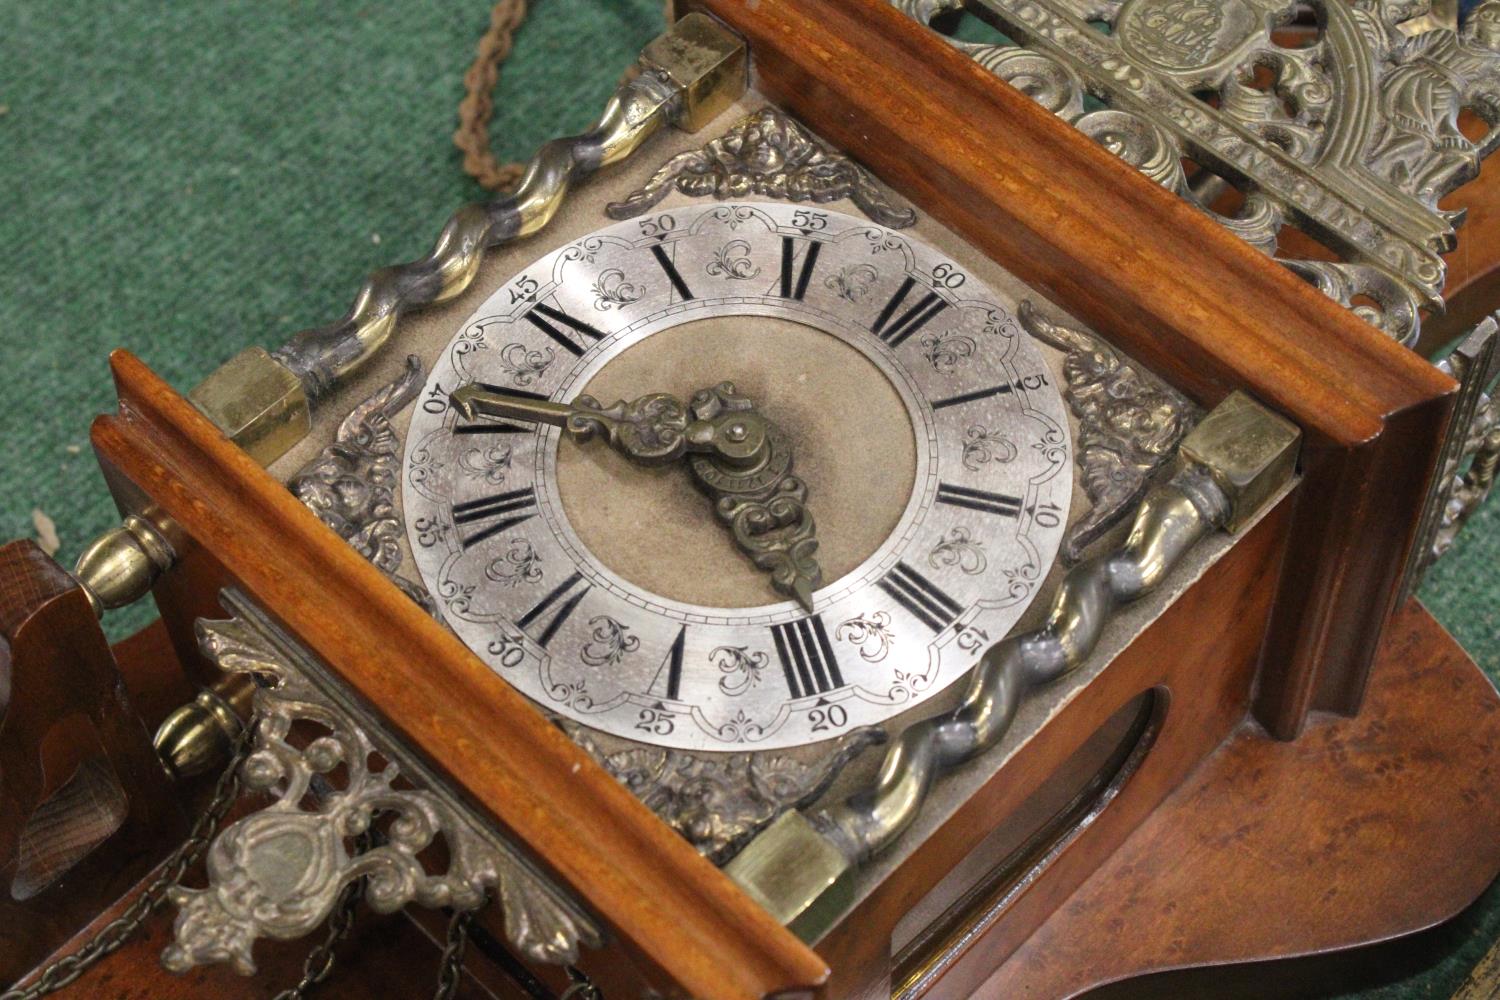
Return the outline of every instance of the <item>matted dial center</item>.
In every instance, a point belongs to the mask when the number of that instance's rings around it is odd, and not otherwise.
[[[858,350],[830,334],[791,321],[753,316],[729,316],[701,320],[654,334],[610,360],[581,390],[606,404],[652,392],[669,392],[687,400],[696,390],[728,380],[793,441],[795,473],[808,485],[808,506],[816,520],[823,580],[830,584],[859,566],[891,535],[911,497],[916,471],[916,443],[908,410],[888,378]],[[580,540],[605,567],[635,586],[683,603],[729,608],[761,607],[785,599],[771,588],[767,574],[738,549],[683,463],[646,469],[610,449],[578,446],[560,442],[555,475],[566,516]]]

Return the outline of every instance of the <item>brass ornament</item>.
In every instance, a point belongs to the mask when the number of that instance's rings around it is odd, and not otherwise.
[[[1172,459],[1181,440],[1201,415],[1196,407],[1177,392],[1121,360],[1114,350],[1091,334],[1049,322],[1028,300],[1018,310],[1018,319],[1027,332],[1067,354],[1063,371],[1068,384],[1064,394],[1080,424],[1077,445],[1077,459],[1092,509],[1070,528],[1061,552],[1068,563],[1077,563],[1084,549],[1116,524],[1141,501],[1154,475]]]
[[[814,591],[822,584],[822,573],[815,556],[818,545],[814,520],[807,508],[807,486],[793,474],[793,451],[789,435],[754,409],[753,402],[737,393],[731,381],[697,391],[687,406],[669,393],[653,393],[606,407],[584,394],[571,405],[536,399],[471,383],[454,391],[450,397],[454,410],[469,422],[483,416],[559,426],[571,439],[582,444],[599,437],[631,461],[651,467],[687,458],[696,482],[713,502],[715,512],[731,531],[737,545],[758,567],[770,573],[773,586],[812,612]]]
[[[721,200],[760,196],[796,202],[823,203],[848,198],[876,223],[897,229],[909,227],[917,220],[915,211],[895,206],[867,170],[847,156],[824,148],[802,125],[778,109],[766,107],[741,119],[727,132],[699,149],[682,153],[666,161],[642,188],[605,209],[612,219],[628,219],[646,212],[674,189],[691,197],[712,196]]]
[[[1460,214],[1438,209],[1439,199],[1478,174],[1480,160],[1500,143],[1500,0],[1485,0],[1469,11],[1460,29],[1452,0],[1433,5],[1402,0],[1311,0],[1318,33],[1304,48],[1280,46],[1272,35],[1297,13],[1299,4],[1276,0],[893,0],[892,4],[925,25],[947,11],[970,9],[1016,41],[1004,45],[951,40],[954,46],[1267,254],[1276,254],[1279,229],[1290,224],[1307,230],[1339,254],[1337,262],[1284,260],[1292,270],[1397,340],[1417,343],[1421,308],[1440,308],[1444,271],[1441,254],[1453,248]],[[1471,142],[1458,127],[1459,113],[1471,109],[1491,126],[1487,137]],[[1243,204],[1231,215],[1212,207],[1230,185],[1244,193]],[[1203,168],[1190,179],[1181,165],[1185,157]],[[1256,83],[1257,68],[1271,73],[1269,86]],[[1086,106],[1085,94],[1106,105]]]
[[[1235,392],[1185,439],[1173,477],[1150,491],[1137,509],[1129,536],[1116,550],[1075,565],[1055,594],[1047,620],[1036,629],[1009,637],[987,648],[958,705],[949,712],[913,723],[892,740],[875,781],[837,804],[805,817],[789,811],[727,865],[725,871],[780,919],[813,940],[855,868],[892,845],[916,819],[935,782],[946,773],[998,745],[1008,731],[1027,690],[1059,679],[1087,660],[1117,609],[1154,591],[1199,541],[1217,529],[1232,530],[1249,522],[1277,495],[1293,474],[1301,434],[1293,424]]]
[[[246,976],[256,971],[252,948],[259,938],[291,939],[306,936],[326,921],[349,886],[363,882],[362,898],[377,913],[391,913],[409,904],[470,910],[482,905],[491,891],[499,898],[511,946],[533,961],[566,964],[577,960],[579,947],[599,947],[601,933],[571,899],[433,783],[420,765],[331,692],[311,656],[238,595],[227,591],[222,598],[234,617],[196,624],[203,654],[228,674],[256,678],[251,707],[256,722],[250,753],[241,767],[246,788],[271,795],[271,803],[248,812],[219,831],[206,852],[208,885],[201,889],[176,886],[167,895],[178,909],[173,940],[162,953],[163,966],[175,972],[222,961]],[[347,847],[365,834],[380,812],[394,816],[377,846]],[[418,857],[436,841],[446,847],[447,867],[434,872]],[[298,722],[314,724],[325,734],[305,745],[289,735]]]

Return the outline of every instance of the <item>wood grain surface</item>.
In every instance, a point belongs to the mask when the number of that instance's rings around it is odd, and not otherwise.
[[[1462,650],[1417,602],[1408,603],[1396,619],[1377,663],[1365,709],[1355,720],[1320,715],[1293,744],[1267,740],[1255,722],[1247,722],[1171,795],[975,995],[982,997],[1064,998],[1106,983],[1170,969],[1316,954],[1409,934],[1450,918],[1480,894],[1500,869],[1500,704],[1500,695]],[[1158,995],[1172,995],[1171,978],[1153,980]]]
[[[658,989],[694,996],[757,997],[793,989],[815,990],[828,974],[820,958],[767,915],[477,658],[450,632],[421,610],[245,454],[233,446],[185,400],[128,353],[111,357],[121,410],[94,422],[93,444],[118,495],[145,494],[182,532],[174,544],[185,558],[166,578],[172,594],[197,614],[208,613],[221,587],[232,583],[273,616],[382,718],[384,725],[577,897]],[[192,653],[191,621],[168,615],[167,626],[190,629],[175,642],[180,655]]]
[[[135,715],[101,627],[78,583],[31,540],[0,545],[0,783],[0,985],[15,979],[74,933],[99,908],[156,865],[186,829],[151,747],[148,734]],[[41,806],[85,776],[84,768],[99,781],[111,782],[123,799],[118,813],[98,806],[109,795],[98,788],[91,797],[71,799],[71,808],[49,815],[44,831],[29,826]],[[70,841],[90,850],[47,882],[19,893],[17,877],[30,869],[22,846],[29,837],[30,847],[54,857],[48,869],[57,870],[71,853],[57,846]]]
[[[836,996],[889,997],[921,964],[937,965],[934,955],[892,971],[887,957],[895,922],[936,884],[949,868],[980,845],[989,831],[1020,810],[1076,748],[1126,704],[1145,691],[1157,691],[1162,717],[1149,752],[1114,798],[1089,824],[1046,848],[1047,853],[972,909],[971,928],[942,961],[934,995],[960,997],[979,984],[1091,875],[1172,790],[1244,719],[1249,709],[1253,676],[1271,606],[1293,504],[1290,496],[1247,534],[1085,687],[1051,716],[1046,726],[946,820],[901,867],[883,880],[835,932],[818,942],[819,952],[835,971],[831,990]]]
[[[1456,386],[1449,379],[1220,227],[880,0],[678,0],[678,10],[701,9],[718,16],[749,40],[760,87],[835,144],[851,152],[902,193],[1206,406],[1241,388],[1295,420],[1308,436],[1302,464],[1308,481],[1292,532],[1294,552],[1275,617],[1259,705],[1261,717],[1277,736],[1292,737],[1315,706],[1352,712],[1359,703],[1368,667],[1391,608]]]

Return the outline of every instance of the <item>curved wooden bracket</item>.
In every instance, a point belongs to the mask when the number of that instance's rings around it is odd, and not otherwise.
[[[147,731],[133,711],[107,641],[80,585],[33,542],[19,540],[0,547],[0,927],[0,984],[14,979],[55,948],[163,856],[183,829],[180,811],[172,804],[167,778],[156,762]]]

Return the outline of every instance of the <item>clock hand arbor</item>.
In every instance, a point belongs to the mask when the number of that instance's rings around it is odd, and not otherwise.
[[[774,588],[795,598],[811,613],[814,592],[822,583],[814,521],[806,505],[806,484],[793,473],[793,451],[789,435],[754,409],[752,401],[737,394],[733,383],[725,382],[696,392],[686,406],[671,394],[653,393],[606,407],[585,394],[569,405],[470,384],[457,389],[450,397],[454,410],[470,421],[481,415],[556,425],[580,444],[600,437],[629,459],[644,466],[663,465],[685,457],[697,483],[713,502],[716,515],[730,530],[738,546],[760,568],[770,573]]]

